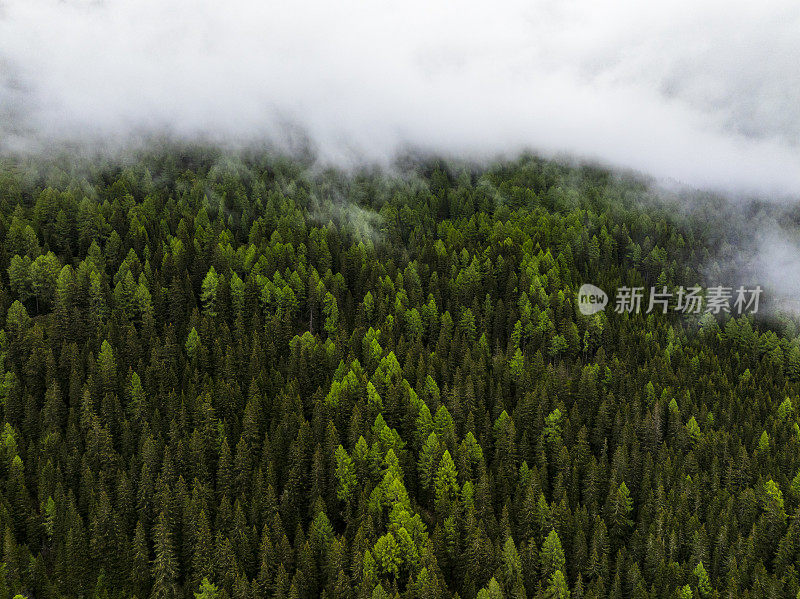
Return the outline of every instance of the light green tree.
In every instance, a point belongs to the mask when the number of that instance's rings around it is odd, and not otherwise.
[[[697,578],[697,587],[700,599],[707,599],[712,595],[713,589],[707,572],[704,567],[704,566],[701,560],[694,569],[694,574]]]
[[[208,578],[203,578],[200,587],[199,592],[194,593],[195,599],[217,599],[219,595],[217,587],[208,580]]]
[[[193,359],[197,356],[201,346],[201,341],[198,332],[193,326],[187,338],[185,346],[187,354],[190,359]]]
[[[571,594],[562,570],[556,570],[551,576],[546,590],[544,595],[546,599],[571,599]]]
[[[379,538],[376,542],[373,548],[373,552],[378,569],[380,573],[396,576],[399,571],[401,560],[400,549],[392,533],[388,532]]]
[[[245,284],[235,271],[231,274],[230,284],[231,300],[235,316],[242,314],[245,297]]]
[[[565,554],[559,537],[554,528],[550,532],[543,543],[540,552],[540,560],[542,577],[547,580],[557,571],[563,569],[565,564]]]
[[[620,539],[626,535],[633,523],[630,517],[633,509],[633,501],[630,495],[630,491],[624,481],[619,486],[614,494],[611,502],[610,525],[610,530],[613,535]]]
[[[14,255],[11,259],[8,270],[9,279],[9,283],[12,293],[23,303],[33,296],[32,283],[30,272],[31,268],[31,259],[27,256]]]
[[[212,317],[216,316],[216,308],[217,294],[219,282],[219,277],[213,265],[209,270],[202,283],[200,296],[203,312]]]
[[[335,297],[330,292],[326,292],[323,302],[323,311],[326,317],[324,327],[329,336],[334,336],[338,328],[339,314],[338,305]]]
[[[39,310],[40,302],[47,305],[51,304],[55,294],[58,279],[61,269],[61,265],[54,253],[48,252],[47,254],[38,256],[31,265],[30,272],[30,277],[32,289],[37,301],[37,311]]]
[[[790,398],[786,397],[780,405],[778,409],[778,416],[780,420],[784,422],[789,420],[792,415],[794,411],[793,405]]]
[[[694,443],[698,442],[700,439],[702,434],[699,426],[694,416],[692,416],[686,424],[685,428],[690,440]]]
[[[354,463],[342,445],[339,445],[335,451],[336,468],[335,475],[338,482],[337,489],[337,497],[341,500],[346,502],[349,501],[357,484],[357,478]]]
[[[445,450],[440,461],[439,467],[435,479],[435,487],[436,505],[437,511],[443,518],[449,515],[452,503],[457,499],[459,492],[459,486],[457,480],[457,473],[456,468],[449,451]]]
[[[102,381],[107,390],[113,389],[116,379],[116,363],[111,344],[106,340],[104,340],[97,358],[98,370]]]

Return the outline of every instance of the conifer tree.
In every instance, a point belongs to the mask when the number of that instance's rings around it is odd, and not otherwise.
[[[175,555],[172,537],[166,512],[161,511],[155,524],[153,536],[154,557],[151,568],[153,585],[150,597],[154,599],[175,599],[178,595],[178,565]]]

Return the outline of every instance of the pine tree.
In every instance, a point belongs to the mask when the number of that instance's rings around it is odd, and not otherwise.
[[[144,597],[148,595],[150,582],[150,564],[151,562],[147,545],[144,526],[142,520],[138,520],[136,527],[133,542],[133,550],[131,567],[132,577],[131,582],[133,593],[137,596]]]
[[[342,445],[339,445],[335,451],[336,469],[335,473],[338,484],[336,493],[338,498],[342,501],[348,502],[356,488],[357,482],[355,467],[352,460]]]
[[[694,574],[697,579],[697,586],[699,599],[707,599],[712,596],[713,590],[707,573],[701,560],[694,569]]]
[[[218,591],[216,586],[210,582],[207,578],[203,578],[203,579],[200,585],[199,591],[194,593],[195,599],[218,599],[219,595]]]
[[[625,482],[622,482],[617,489],[611,498],[610,503],[610,531],[613,538],[620,542],[624,539],[633,523],[630,518],[633,508],[633,501]]]
[[[195,327],[192,327],[187,338],[185,345],[186,353],[190,360],[196,359],[199,355],[200,349],[202,345],[199,335]]]
[[[202,283],[200,299],[204,314],[211,317],[215,317],[217,313],[217,294],[219,283],[219,277],[213,266],[211,266]]]
[[[154,556],[151,569],[153,583],[150,598],[155,599],[176,599],[178,595],[178,564],[174,553],[172,537],[169,527],[169,522],[166,512],[161,511],[156,522],[153,534]]]
[[[449,451],[445,450],[440,461],[434,484],[435,488],[436,506],[437,512],[442,519],[450,515],[453,503],[459,494],[459,486],[457,480],[457,474],[455,466]]]
[[[570,599],[571,595],[570,591],[562,571],[557,569],[551,576],[546,590],[544,596],[548,599]]]
[[[560,539],[555,530],[551,530],[542,545],[539,559],[541,566],[542,579],[548,580],[555,572],[564,568],[565,562],[565,556]]]

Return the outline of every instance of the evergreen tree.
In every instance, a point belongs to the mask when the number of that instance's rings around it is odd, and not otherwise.
[[[153,580],[151,598],[156,599],[175,599],[178,595],[178,565],[174,551],[172,537],[169,527],[169,522],[166,514],[163,510],[159,515],[155,524],[153,536],[154,554],[151,571]]]

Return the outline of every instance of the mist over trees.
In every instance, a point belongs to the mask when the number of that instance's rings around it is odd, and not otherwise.
[[[240,158],[200,149],[148,153],[129,163],[66,171],[53,164],[5,160],[0,167],[0,539],[0,596],[186,599],[571,598],[798,597],[800,553],[800,340],[794,320],[602,312],[586,317],[577,309],[576,292],[586,281],[608,291],[624,286],[675,287],[704,281],[703,266],[724,243],[698,216],[647,201],[647,187],[596,168],[570,167],[529,157],[479,170],[431,162],[411,164],[403,176],[319,169],[269,153]]]

